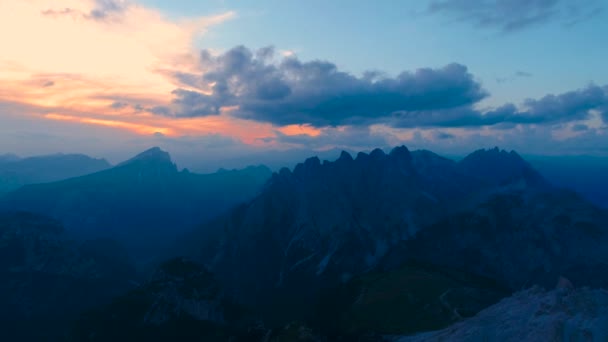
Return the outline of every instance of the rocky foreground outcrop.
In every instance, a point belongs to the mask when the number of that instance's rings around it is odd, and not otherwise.
[[[515,342],[558,341],[608,341],[608,291],[601,289],[592,289],[584,288],[578,289],[560,288],[549,291],[534,287],[527,290],[519,292],[482,311],[475,317],[439,331],[394,339],[398,342],[447,341],[463,342],[492,341]]]

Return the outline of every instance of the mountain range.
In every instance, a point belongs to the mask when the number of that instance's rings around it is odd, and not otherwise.
[[[57,219],[63,223],[68,233],[77,238],[113,238],[121,242],[139,262],[147,261],[161,254],[160,249],[172,238],[202,222],[219,214],[233,206],[254,196],[271,174],[270,170],[263,166],[250,167],[240,170],[221,171],[211,174],[196,174],[185,170],[179,171],[167,153],[158,148],[152,148],[114,167],[94,173],[51,183],[27,185],[5,195],[0,201],[0,208],[11,211],[19,210],[40,213]]]
[[[555,188],[516,153],[496,149],[476,151],[457,163],[428,151],[410,151],[404,146],[393,149],[388,155],[378,148],[369,154],[360,153],[354,158],[345,152],[334,163],[311,158],[291,170],[283,169],[274,174],[259,197],[200,228],[198,237],[190,237],[195,257],[209,267],[229,294],[239,302],[255,308],[270,322],[281,325],[293,320],[313,321],[322,294],[344,286],[364,291],[364,287],[350,284],[364,282],[360,277],[376,272],[392,278],[391,273],[401,270],[395,281],[382,286],[407,288],[413,271],[429,274],[429,282],[438,281],[443,293],[462,293],[462,288],[469,289],[468,296],[477,302],[470,305],[469,315],[503,295],[536,284],[552,286],[562,274],[578,285],[606,286],[607,277],[597,276],[605,273],[608,218],[607,214],[572,192]],[[368,325],[383,333],[411,332],[405,315],[384,332],[380,325]],[[359,294],[344,301],[338,312],[347,312],[363,297]],[[383,308],[392,313],[397,305],[406,305],[401,292]],[[435,269],[462,272],[457,278],[468,280],[457,282]],[[429,302],[419,302],[412,311],[418,312]],[[391,291],[385,288],[375,290],[388,296]],[[409,263],[415,263],[418,268],[402,268]],[[413,291],[409,296],[415,298],[422,295]]]
[[[1,204],[6,210],[1,252],[10,260],[23,260],[5,267],[6,279],[21,279],[15,270],[24,269],[31,274],[54,274],[67,269],[71,279],[88,279],[90,273],[102,275],[99,284],[125,284],[112,300],[108,299],[110,285],[85,290],[103,300],[77,309],[91,309],[60,330],[72,341],[164,341],[178,338],[183,341],[389,341],[480,340],[535,341],[540,336],[579,340],[604,338],[606,314],[601,308],[608,282],[608,212],[573,191],[556,186],[516,152],[493,149],[475,151],[457,162],[425,150],[411,151],[402,145],[387,153],[380,149],[353,155],[343,151],[334,162],[312,157],[290,169],[284,168],[274,173],[262,166],[203,175],[177,169],[169,154],[156,147],[105,171],[57,182],[24,186],[4,196]],[[61,283],[53,304],[35,298],[48,295],[28,282],[11,280],[7,293],[23,293],[7,312],[33,306],[41,313],[65,299],[71,283]],[[152,261],[155,270],[109,272],[107,268],[128,271],[132,256],[136,266]],[[50,215],[53,219],[13,211],[24,210]],[[26,253],[21,251],[42,243],[43,248]],[[88,259],[99,260],[92,269],[85,266]],[[23,224],[50,228],[23,230]]]

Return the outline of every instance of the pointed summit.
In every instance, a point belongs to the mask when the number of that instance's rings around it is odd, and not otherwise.
[[[169,165],[174,165],[168,152],[164,151],[158,147],[153,147],[118,165],[119,166],[129,165],[134,164],[140,164]]]
[[[139,154],[132,159],[130,160],[148,160],[152,161],[152,160],[156,161],[171,162],[171,158],[168,152],[164,151],[158,147],[153,147]]]
[[[345,161],[353,161],[353,159],[351,155],[347,152],[343,150],[340,155],[340,156],[338,160]]]
[[[380,159],[386,156],[385,152],[381,149],[380,148],[376,148],[370,153],[370,157],[373,159]]]
[[[410,152],[406,146],[405,147],[404,145],[393,148],[390,153],[390,156],[395,157],[406,160],[411,160],[411,156]]]

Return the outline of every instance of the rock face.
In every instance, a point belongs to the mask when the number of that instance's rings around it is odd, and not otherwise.
[[[419,181],[410,152],[404,147],[394,149],[389,156],[378,149],[368,155],[361,153],[354,159],[345,153],[335,162],[321,163],[318,158],[311,158],[296,166],[293,172],[283,169],[272,177],[261,195],[248,204],[237,209],[229,215],[203,227],[201,231],[218,231],[219,244],[208,238],[203,240],[212,243],[203,249],[211,268],[225,286],[239,298],[250,304],[261,305],[285,290],[284,297],[276,300],[289,308],[310,302],[309,294],[322,283],[339,282],[341,278],[371,270],[392,246],[415,235],[418,229],[438,216],[450,200],[451,193],[431,192]],[[298,299],[303,303],[292,303]],[[249,284],[246,288],[239,284]]]
[[[32,340],[61,340],[67,322],[72,319],[81,311],[104,303],[114,296],[130,288],[135,277],[134,270],[128,263],[128,259],[120,247],[109,241],[91,241],[81,244],[77,244],[66,239],[61,225],[56,221],[37,215],[25,213],[0,214],[0,296],[0,339],[25,341]]]
[[[233,206],[254,196],[272,173],[265,167],[261,166],[206,175],[202,175],[178,170],[167,152],[153,148],[113,168],[92,174],[59,182],[26,186],[7,195],[0,203],[0,208],[38,212],[61,220],[69,233],[78,238],[96,238],[101,237],[117,239],[126,246],[137,261],[143,263],[159,255],[159,250],[166,247],[175,236],[227,210]]]
[[[462,322],[440,331],[427,333],[395,339],[399,342],[432,341],[503,341],[507,342],[548,341],[603,341],[608,340],[608,292],[603,290],[579,289],[575,290],[559,289],[548,291],[535,287],[524,291],[519,292],[484,310],[475,317]]]
[[[393,149],[388,155],[378,148],[369,154],[360,153],[353,159],[346,151],[334,162],[322,162],[317,158],[310,158],[292,170],[283,169],[272,177],[260,196],[223,217],[203,227],[201,231],[216,233],[200,239],[201,257],[210,267],[230,293],[247,304],[277,312],[294,310],[301,312],[301,308],[309,306],[320,289],[342,283],[345,279],[382,267],[393,255],[399,255],[395,263],[396,267],[411,257],[393,252],[431,226],[464,210],[474,208],[496,194],[520,191],[527,193],[551,191],[549,187],[537,173],[515,153],[494,150],[477,152],[459,163],[441,157],[429,151],[410,151],[404,146]],[[502,173],[498,173],[490,166],[500,163]]]

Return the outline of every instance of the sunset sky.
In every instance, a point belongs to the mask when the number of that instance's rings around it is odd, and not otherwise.
[[[116,0],[0,0],[0,153],[14,153],[22,156],[60,152],[88,154],[117,162],[153,145],[170,151],[183,166],[204,161],[211,168],[248,162],[245,156],[287,153],[291,150],[315,152],[336,149],[362,150],[400,145],[456,155],[481,147],[499,146],[529,154],[575,154],[608,155],[608,0],[509,0],[350,1],[210,0],[206,1]]]

